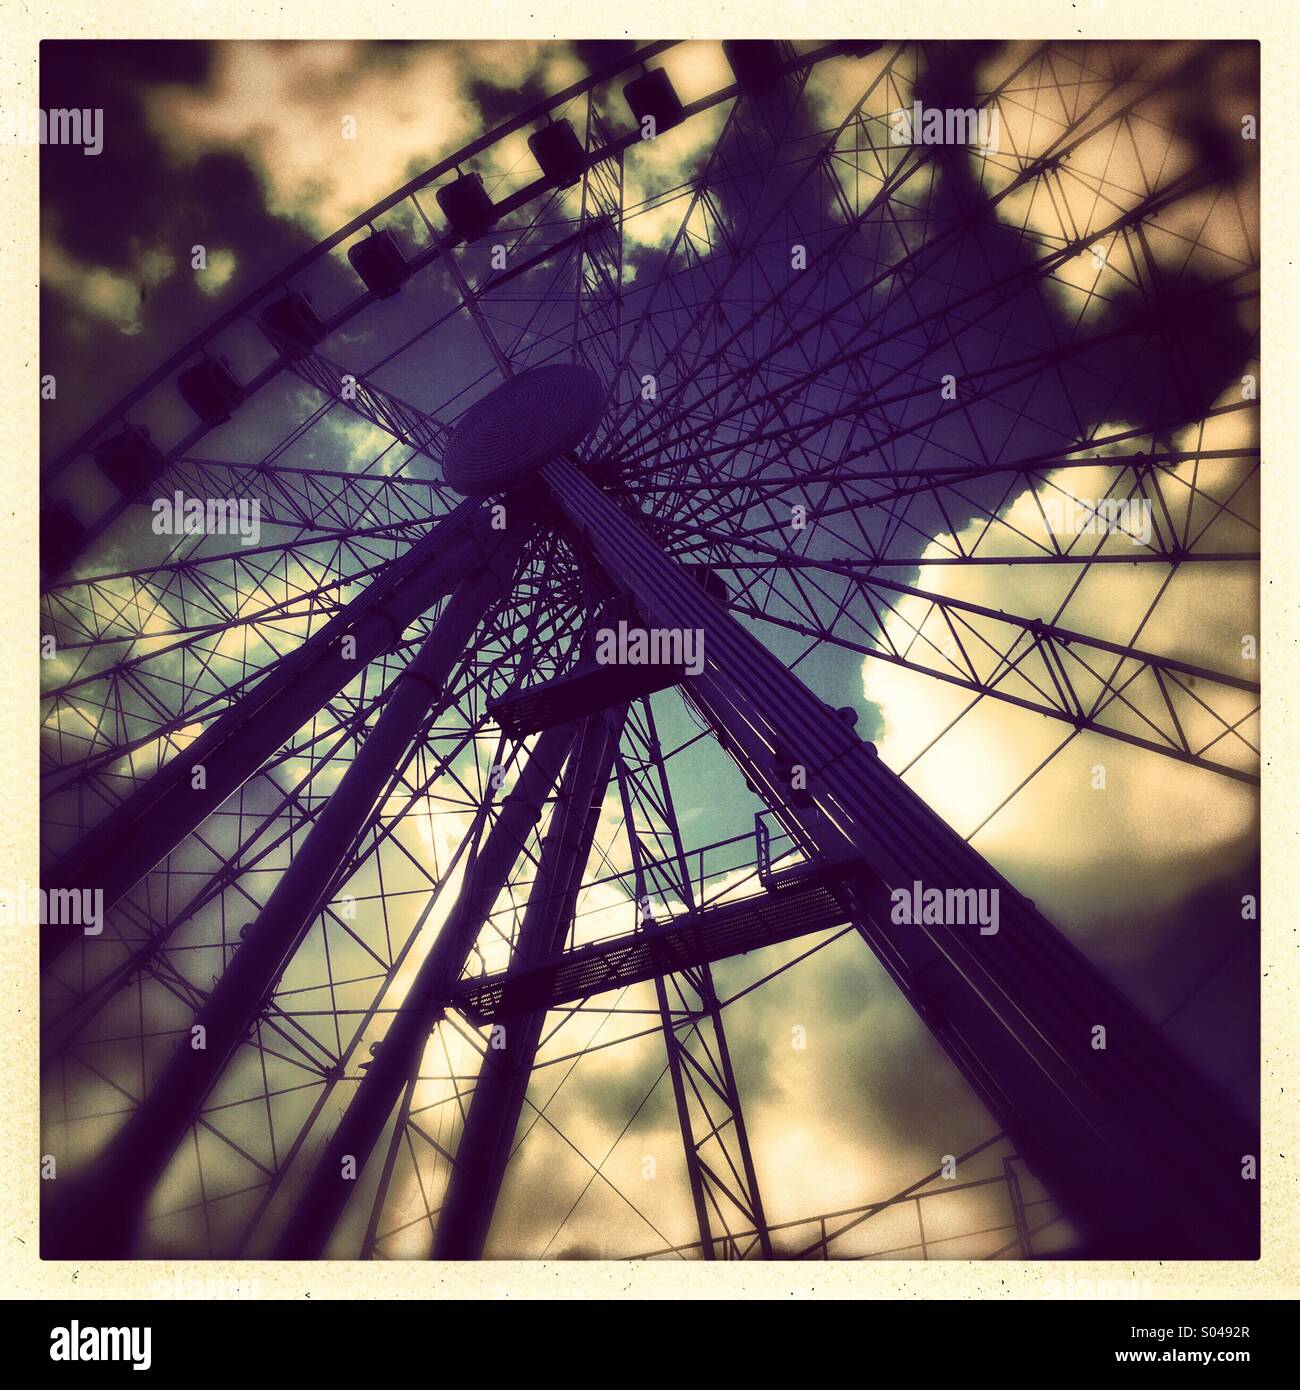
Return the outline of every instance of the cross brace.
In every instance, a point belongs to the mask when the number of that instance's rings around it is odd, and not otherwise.
[[[844,924],[854,915],[855,887],[868,873],[860,864],[812,865],[787,878],[777,879],[767,892],[697,910],[630,934],[557,954],[531,966],[482,977],[466,983],[449,1002],[477,1024],[499,1021],[541,1008],[552,1009],[586,997],[727,958]]]

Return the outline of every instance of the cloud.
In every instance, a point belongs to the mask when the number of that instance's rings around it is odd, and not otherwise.
[[[136,249],[134,266],[125,272],[107,266],[83,261],[70,254],[54,236],[47,234],[42,243],[41,264],[43,289],[57,293],[74,309],[83,333],[88,331],[87,319],[110,325],[126,336],[135,336],[142,332],[144,303],[148,292],[167,278],[174,266],[174,260],[164,248]]]
[[[215,297],[221,293],[235,274],[237,259],[233,252],[225,249],[215,249],[208,254],[206,269],[197,276],[197,283],[201,291],[209,297]]]
[[[150,123],[174,161],[187,166],[212,151],[238,151],[257,173],[270,213],[297,221],[319,239],[329,234],[413,176],[481,134],[508,111],[496,93],[513,92],[508,114],[518,111],[522,86],[558,91],[579,76],[577,61],[565,45],[517,42],[460,44],[426,43],[387,47],[355,43],[249,43],[217,45],[208,87],[171,86],[155,89],[149,100]]]
[[[1073,739],[1022,791],[1015,788],[1071,734],[1070,726],[988,697],[935,740],[974,698],[972,691],[869,657],[863,667],[863,691],[882,713],[881,756],[955,828],[969,835],[1011,794],[1014,798],[978,831],[972,843],[1053,914],[1099,931],[1098,946],[1122,954],[1147,950],[1140,932],[1101,933],[1118,916],[1162,911],[1220,875],[1253,832],[1257,800],[1250,787],[1090,732]],[[950,552],[954,537],[937,536],[922,555],[916,588],[1028,617],[1042,617],[1059,625],[1232,674],[1255,675],[1242,657],[1241,635],[1250,630],[1257,602],[1257,580],[1245,565],[1184,565],[1173,578],[1159,565],[1097,565],[1077,587],[1074,566],[928,566],[926,561]],[[901,598],[885,623],[886,638],[905,648],[918,630],[938,649],[947,641],[947,626],[925,598]],[[1049,473],[1043,488],[1070,500],[1105,497],[1115,477],[1112,466]],[[998,515],[1042,545],[1045,527],[1033,493],[1026,487]],[[974,519],[954,539],[970,549],[976,544],[984,524]],[[1232,716],[1246,713],[1254,697],[1232,694],[1225,699]],[[1007,540],[1008,552],[1028,553],[1032,540]],[[1094,768],[1105,767],[1105,788],[1094,791]],[[941,650],[928,663],[943,668]],[[1153,619],[1142,618],[1158,599]]]

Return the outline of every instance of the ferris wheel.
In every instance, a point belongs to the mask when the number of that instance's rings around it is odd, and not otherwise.
[[[426,169],[222,314],[47,465],[42,481],[42,631],[54,639],[42,711],[43,878],[48,892],[102,891],[104,919],[42,928],[43,1147],[60,1174],[42,1187],[47,1256],[457,1257],[590,1255],[688,1258],[1249,1254],[1257,1238],[1253,1126],[983,851],[982,832],[1079,747],[1147,760],[1247,796],[1259,777],[1259,687],[1249,661],[1204,637],[1233,603],[1248,633],[1258,568],[1258,231],[1250,213],[1251,152],[1193,99],[1232,57],[1195,45],[741,42],[720,45],[712,68],[661,42],[622,55]],[[811,1069],[837,1064],[809,1043],[819,996],[844,979],[872,981],[871,1008],[850,1011],[868,1049],[884,990],[919,1038],[917,1092],[961,1093],[969,1127],[902,1178],[868,1176],[856,1200],[805,1200],[777,1152],[780,1125],[745,1108],[758,1036]],[[1026,757],[955,826],[911,784],[912,766],[969,768],[948,752],[990,708],[1022,721]],[[878,688],[916,712],[905,766],[870,703]],[[969,113],[972,140],[928,139],[925,112]],[[997,919],[927,914],[925,892]]]

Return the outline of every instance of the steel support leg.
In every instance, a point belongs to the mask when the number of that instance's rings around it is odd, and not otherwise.
[[[654,981],[704,1259],[743,1258],[756,1248],[760,1258],[772,1258],[772,1247],[718,1001],[708,963]],[[670,979],[689,1015],[674,1014],[667,990]],[[743,1246],[731,1224],[739,1216],[738,1229],[750,1232]],[[721,1229],[714,1233],[710,1206]],[[715,1150],[706,1161],[705,1151],[712,1141]],[[688,1002],[687,989],[697,997],[695,1005]],[[698,1121],[690,1103],[693,1094]]]
[[[854,853],[876,872],[885,891],[863,907],[874,922],[875,950],[894,956],[893,976],[945,1047],[965,1050],[982,1082],[979,1093],[1029,1163],[1094,1246],[1116,1256],[1250,1257],[1258,1249],[1258,1187],[1243,1178],[1243,1157],[1258,1153],[1257,1132],[1041,913],[946,824],[775,657],[662,551],[639,526],[565,460],[546,464],[542,475],[584,547],[616,585],[633,596],[647,623],[703,632],[706,669],[687,688],[734,752],[748,745],[751,776],[780,805],[792,790],[778,769],[792,762],[805,767],[818,849],[830,854]],[[945,891],[999,893],[1000,929],[995,935],[954,923],[892,924],[889,891],[911,891],[916,882]]]
[[[178,1145],[198,1117],[205,1098],[251,1030],[284,969],[326,899],[332,879],[400,759],[431,710],[448,699],[443,684],[490,604],[507,589],[524,536],[505,533],[494,560],[467,575],[454,591],[421,650],[396,680],[377,721],[276,885],[186,1036],[182,1037],[157,1082],[112,1141],[89,1177],[66,1188],[53,1183],[42,1186],[51,1195],[42,1220],[42,1248],[47,1257],[129,1255],[146,1202]]]
[[[274,664],[248,693],[216,720],[182,754],[178,754],[81,839],[78,844],[42,876],[47,889],[100,889],[106,910],[162,860],[258,770],[311,716],[377,657],[397,645],[405,628],[494,552],[496,537],[476,518],[477,506],[466,502],[383,572],[363,593],[300,647]],[[53,961],[81,935],[81,928],[49,926],[41,931],[41,963]],[[203,765],[207,783],[201,790],[191,786],[191,769]]]
[[[751,1244],[763,1258],[771,1258],[772,1248],[739,1094],[710,967],[705,964],[655,979],[656,995],[702,1255],[707,1261],[716,1258],[718,1244],[740,1259],[745,1255],[727,1220],[728,1210],[741,1216],[752,1228]],[[671,886],[690,911],[696,904],[649,700],[643,702],[648,761],[657,769],[664,821],[673,847],[672,859],[680,878]],[[616,759],[620,795],[630,848],[638,903],[646,900],[648,888],[636,809],[641,797],[634,796],[635,773],[621,754]],[[688,1012],[674,1014],[669,997],[670,983]],[[707,1164],[703,1152],[711,1143],[718,1156],[716,1172]],[[715,1236],[709,1207],[716,1213],[723,1231]],[[704,1134],[697,1136],[697,1111]],[[696,1038],[697,1050],[692,1052],[691,1039]]]
[[[434,1237],[432,1256],[438,1259],[477,1259],[482,1255],[521,1113],[547,1013],[541,1011],[507,1023],[503,1047],[487,1049],[470,1103]],[[538,871],[525,912],[514,954],[517,963],[530,962],[563,948],[610,776],[622,721],[621,714],[611,711],[584,719],[559,802],[547,830]]]
[[[278,1258],[319,1258],[358,1182],[343,1177],[344,1160],[351,1157],[358,1180],[393,1113],[401,1093],[419,1067],[430,1034],[474,944],[541,815],[547,797],[552,794],[574,739],[574,725],[554,727],[541,735],[477,855],[466,868],[466,877],[458,896],[338,1126],[312,1172],[274,1251]]]
[[[675,1023],[672,1017],[664,977],[655,978],[656,998],[664,1037],[670,1077],[697,1227],[699,1233],[702,1259],[712,1261],[715,1257],[714,1239],[705,1190],[704,1175],[701,1169],[691,1113],[684,1080],[680,1046],[675,1033]]]

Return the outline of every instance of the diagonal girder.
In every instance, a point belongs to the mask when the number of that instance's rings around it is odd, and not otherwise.
[[[359,597],[291,655],[276,663],[257,685],[93,829],[45,877],[54,888],[88,886],[102,890],[106,907],[111,905],[237,789],[317,709],[381,652],[399,643],[403,630],[484,556],[484,528],[470,526],[479,508],[467,502],[383,573]],[[53,929],[42,933],[42,958],[53,959],[75,938],[76,931]],[[192,785],[191,770],[201,764],[208,775],[202,788]]]
[[[765,1258],[772,1254],[765,1213],[721,1009],[707,960],[700,959],[670,970],[656,968],[652,974],[703,1256],[707,1259],[756,1253]],[[694,911],[696,900],[650,700],[643,700],[627,724],[629,755],[616,757],[617,780],[632,860],[634,891],[642,918],[638,932],[653,931],[647,866],[660,896],[670,895]],[[746,1221],[756,1232],[743,1246],[734,1233]],[[667,857],[646,859],[651,845],[665,851]]]
[[[435,1232],[431,1257],[439,1259],[479,1259],[486,1243],[499,1190],[510,1157],[545,1020],[544,1008],[515,1020],[508,1029],[494,1030],[494,1042],[486,1050],[470,1103]],[[538,870],[515,946],[515,958],[523,962],[553,951],[568,933],[614,759],[624,710],[588,716],[580,725],[558,803],[544,840]]]
[[[616,585],[633,596],[648,623],[699,631],[707,665],[686,687],[728,749],[775,806],[785,807],[791,788],[779,769],[791,758],[806,769],[808,796],[819,815],[804,835],[821,854],[856,853],[875,871],[891,894],[920,884],[944,893],[996,892],[1002,908],[998,933],[976,933],[954,921],[896,927],[885,891],[872,901],[864,931],[916,1010],[947,1049],[965,1053],[967,1075],[985,1078],[979,1093],[1042,1179],[1096,1242],[1116,1251],[1245,1253],[1258,1246],[1256,1187],[1241,1178],[1241,1154],[1255,1152],[1251,1127],[1045,918],[864,745],[765,648],[565,460],[545,465],[542,475],[587,551]],[[1095,1047],[1096,1027],[1107,1029],[1108,1048]],[[1189,1230],[1187,1212],[1196,1209],[1201,1219]]]
[[[133,1246],[148,1197],[233,1054],[243,1043],[325,898],[340,862],[349,852],[393,769],[432,708],[450,703],[446,680],[489,605],[507,588],[527,532],[518,527],[492,556],[461,579],[422,648],[399,676],[381,714],[272,892],[199,1014],[188,1038],[182,1037],[157,1081],[97,1161],[92,1176],[53,1190],[42,1216],[42,1249],[55,1257],[120,1254]]]
[[[310,1174],[277,1246],[277,1254],[288,1259],[317,1257],[325,1247],[355,1186],[341,1177],[343,1157],[352,1156],[358,1173],[364,1170],[403,1090],[419,1068],[429,1034],[445,1008],[446,1000],[483,925],[503,889],[574,742],[574,726],[556,726],[541,735],[491,831],[471,859],[456,903],[440,930],[357,1091]]]
[[[855,623],[860,636],[764,610],[749,602],[733,601],[732,611],[885,661],[1128,744],[1249,784],[1259,784],[1259,772],[1224,757],[1224,739],[1244,758],[1257,761],[1258,745],[1240,731],[1259,716],[1259,682],[1080,632],[1043,619],[1026,617],[874,576],[853,574],[850,568],[828,561],[818,567],[851,578],[850,592],[861,597],[876,621],[879,634],[873,643],[861,621]],[[920,618],[907,618],[900,604],[907,597],[924,603]],[[1203,736],[1195,740],[1188,732],[1195,719]]]

